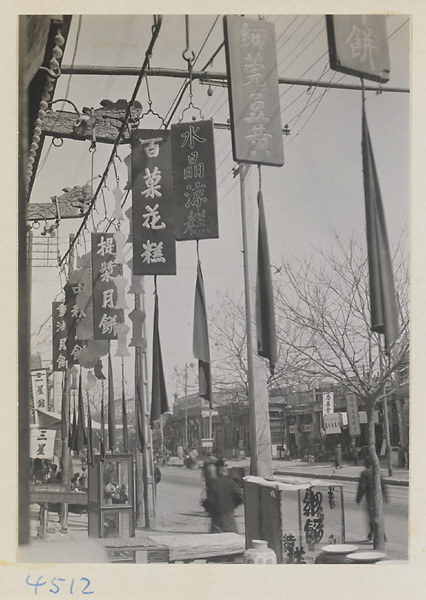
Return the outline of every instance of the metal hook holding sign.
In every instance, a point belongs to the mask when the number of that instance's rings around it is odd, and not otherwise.
[[[154,116],[159,118],[163,127],[166,128],[166,124],[164,119],[159,113],[154,111],[152,108],[152,103],[148,82],[148,78],[149,77],[145,76],[145,81],[147,90],[148,104],[148,110],[140,115],[139,120],[140,120],[145,116],[151,114]]]
[[[196,107],[193,103],[192,80],[192,72],[193,64],[196,58],[194,52],[189,50],[190,43],[189,42],[189,16],[185,14],[186,41],[186,47],[182,53],[182,57],[186,60],[188,64],[189,82],[189,102],[188,106],[183,110],[179,119],[178,118],[179,122],[182,122],[185,112],[191,108],[198,111],[200,119],[204,119],[203,113],[200,108]],[[192,116],[192,120],[196,121],[196,116]]]

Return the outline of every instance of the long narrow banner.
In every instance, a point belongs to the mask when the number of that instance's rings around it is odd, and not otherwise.
[[[92,288],[94,339],[99,340],[117,339],[116,325],[124,320],[123,310],[116,308],[117,298],[117,289],[113,279],[119,275],[120,266],[115,263],[116,251],[116,241],[113,233],[92,233]]]
[[[176,275],[176,250],[174,216],[170,132],[165,130],[134,130],[132,134],[132,230],[133,252],[133,275]]]
[[[224,17],[224,28],[231,124],[233,157],[236,162],[254,163],[275,166],[282,166],[284,162],[281,118],[274,24],[268,21],[228,15]]]
[[[80,280],[82,273],[83,272],[79,269],[70,274],[66,284],[64,286],[66,310],[65,319],[67,326],[68,335],[67,348],[67,357],[68,365],[73,365],[78,364],[78,357],[85,344],[80,340],[77,339],[77,323],[80,316],[84,316],[84,313],[77,304],[77,296],[82,290],[84,285]]]
[[[176,240],[195,240],[219,237],[218,228],[218,216],[213,122],[209,120],[175,124],[171,126],[172,159],[173,169],[173,193],[175,206]]]
[[[62,372],[66,371],[67,365],[67,339],[68,333],[65,318],[67,308],[64,302],[52,302],[52,353],[53,371]]]

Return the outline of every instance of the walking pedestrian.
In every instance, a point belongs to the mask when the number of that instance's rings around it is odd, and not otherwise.
[[[342,467],[342,450],[341,445],[342,444],[338,443],[335,452],[335,467],[341,469]]]
[[[351,441],[351,447],[350,445],[351,454],[354,466],[358,466],[358,452],[355,438],[352,438]]]
[[[217,477],[211,477],[206,483],[208,511],[211,517],[211,533],[218,533],[231,532],[238,533],[238,530],[233,510],[243,502],[243,495],[242,491],[237,484],[226,476],[224,463],[223,459],[219,459],[216,464]]]
[[[364,496],[366,497],[367,515],[369,531],[367,537],[370,542],[373,538],[374,530],[374,501],[373,478],[373,473],[371,467],[371,461],[367,453],[364,456],[365,469],[361,472],[356,498],[356,503],[360,504]],[[383,500],[387,502],[387,490],[381,477],[381,484]],[[386,542],[386,535],[385,540]]]

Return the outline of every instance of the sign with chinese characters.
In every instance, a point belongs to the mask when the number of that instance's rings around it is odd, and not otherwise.
[[[390,70],[390,63],[385,15],[327,15],[327,28],[330,62],[330,67],[337,71],[384,83],[389,80]]]
[[[361,434],[359,413],[357,397],[355,394],[346,394],[346,403],[349,432],[351,436],[358,436]]]
[[[176,252],[173,198],[172,167],[170,132],[165,130],[133,130],[131,139],[132,147],[132,230],[133,252],[133,275],[176,275]]]
[[[48,400],[47,377],[47,373],[46,369],[41,369],[39,370],[31,371],[32,390],[33,394],[34,403],[34,407],[36,410],[41,409],[48,411]]]
[[[78,358],[80,351],[84,348],[85,344],[81,340],[77,339],[77,324],[80,319],[85,316],[84,311],[77,305],[77,296],[84,288],[84,284],[80,281],[81,269],[70,274],[67,282],[64,287],[65,297],[66,312],[64,317],[66,322],[68,334],[67,347],[67,357],[68,365],[78,364]]]
[[[218,238],[218,213],[213,122],[209,120],[175,124],[171,126],[172,161],[173,171],[173,193],[175,209],[175,226],[176,240],[188,240]]]
[[[284,162],[281,118],[274,23],[268,21],[228,15],[224,17],[224,29],[230,110],[233,157],[236,162],[254,163],[275,166],[282,166]]]
[[[323,415],[331,414],[334,413],[334,392],[326,392],[328,393],[323,393]]]
[[[334,434],[341,433],[341,424],[340,413],[334,413],[332,414],[326,414],[323,416],[324,428],[327,434]]]
[[[117,339],[117,333],[116,328],[118,324],[124,320],[124,315],[122,310],[116,308],[117,298],[117,289],[113,279],[119,275],[120,266],[115,263],[116,251],[116,243],[113,233],[92,233],[92,290],[94,339],[98,340]]]
[[[34,459],[36,458],[53,460],[54,456],[54,446],[56,431],[52,430],[42,430],[34,428],[35,429],[31,429],[30,442],[30,458]]]
[[[67,367],[67,339],[68,335],[67,326],[65,318],[67,308],[64,302],[52,302],[52,351],[53,371],[65,371]]]

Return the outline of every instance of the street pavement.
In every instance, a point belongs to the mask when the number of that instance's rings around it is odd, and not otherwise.
[[[150,530],[144,528],[136,531],[136,537],[149,534],[164,535],[175,533],[208,533],[210,526],[210,520],[200,504],[201,496],[204,486],[201,469],[188,470],[182,466],[168,466],[162,468],[162,479],[157,488],[156,517]],[[362,467],[343,465],[343,469],[337,469],[329,463],[316,463],[310,464],[299,461],[273,461],[273,470],[275,474],[320,479],[332,483],[343,483],[344,489],[346,529],[346,543],[354,543],[365,549],[372,549],[372,544],[366,541],[367,528],[365,508],[355,503],[357,483]],[[388,541],[386,550],[388,558],[406,560],[408,556],[408,470],[395,468],[392,478],[387,477],[389,502],[385,507],[385,525]],[[87,542],[88,519],[86,514],[79,516],[70,514],[68,534],[62,534],[56,514],[50,514],[47,541],[39,541],[35,540],[38,505],[32,505],[31,510],[31,547],[23,552],[22,560],[27,561],[35,557],[42,562],[66,562],[67,552],[57,552],[60,547]],[[236,509],[236,519],[240,534],[244,534],[244,505]],[[249,459],[239,461],[227,460],[228,467],[242,467],[247,471],[249,467]],[[74,552],[70,558],[75,562],[91,562],[79,559],[84,556],[78,549],[79,556],[77,561]],[[383,469],[383,475],[387,475],[387,470]]]

